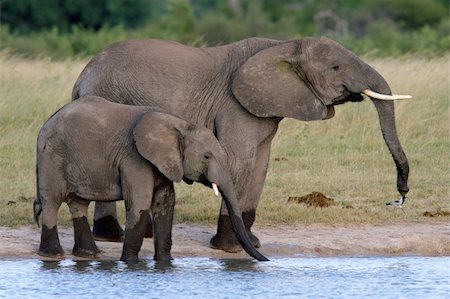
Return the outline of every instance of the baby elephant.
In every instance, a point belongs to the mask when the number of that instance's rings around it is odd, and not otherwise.
[[[57,229],[57,215],[60,205],[65,201],[68,205],[73,219],[75,243],[73,249],[74,256],[95,257],[99,252],[92,235],[87,219],[89,201],[110,201],[125,200],[126,222],[125,237],[121,261],[137,261],[150,213],[154,224],[154,260],[171,260],[171,232],[175,199],[173,182],[179,182],[183,179],[189,182],[196,181],[213,188],[217,196],[220,191],[226,203],[236,235],[245,251],[258,260],[268,260],[253,247],[243,223],[230,173],[226,165],[226,155],[212,132],[205,128],[198,128],[175,116],[146,107],[130,106],[110,102],[98,97],[87,97],[76,100],[65,106],[50,117],[40,130],[37,142],[37,199],[35,203],[35,218],[42,212],[42,224],[41,241],[38,254],[47,257],[62,258],[64,253],[59,241]]]

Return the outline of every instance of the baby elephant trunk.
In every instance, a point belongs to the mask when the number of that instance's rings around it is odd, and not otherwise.
[[[258,251],[253,245],[245,228],[242,218],[242,214],[237,201],[234,185],[228,172],[219,166],[215,163],[211,163],[208,169],[208,178],[211,183],[218,185],[218,188],[227,207],[232,226],[236,236],[244,250],[252,257],[260,261],[268,261],[268,259]],[[216,164],[212,166],[211,164]]]

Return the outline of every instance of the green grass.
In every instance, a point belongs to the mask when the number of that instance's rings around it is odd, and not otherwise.
[[[438,58],[428,59],[416,57],[388,58],[368,61],[387,79],[395,93],[412,94],[415,99],[408,101],[397,101],[396,110],[399,136],[410,162],[410,196],[404,208],[405,212],[385,206],[386,202],[397,199],[395,166],[381,136],[375,109],[370,101],[338,106],[334,119],[317,122],[303,122],[287,119],[283,120],[273,143],[269,170],[263,195],[258,209],[257,224],[293,223],[381,223],[397,221],[431,221],[421,215],[424,211],[449,210],[450,205],[449,178],[449,55]],[[35,195],[35,143],[38,130],[47,118],[58,108],[69,101],[72,85],[87,61],[69,60],[55,62],[48,59],[26,59],[3,52],[0,56],[0,207],[0,226],[13,226],[33,223],[32,203]],[[212,195],[212,191],[199,185],[177,184],[176,222],[209,223],[215,225],[221,201]],[[328,208],[312,208],[287,202],[289,196],[301,196],[313,191],[319,191],[335,200],[335,205]],[[60,223],[70,225],[70,216],[65,205],[60,211]],[[123,220],[123,204],[119,202],[120,216]]]

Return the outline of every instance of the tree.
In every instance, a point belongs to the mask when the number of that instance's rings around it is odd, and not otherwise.
[[[88,0],[3,0],[1,2],[1,23],[9,25],[10,29],[15,33],[27,33],[44,29],[49,29],[55,27],[62,31],[69,31],[74,24],[80,27],[97,30],[106,25],[113,26],[122,24],[126,27],[136,27],[147,21],[151,14],[153,2],[158,0],[98,0],[94,1]]]

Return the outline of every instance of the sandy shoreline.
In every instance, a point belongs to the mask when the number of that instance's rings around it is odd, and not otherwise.
[[[260,251],[269,258],[300,256],[390,256],[395,255],[450,256],[450,224],[446,222],[436,222],[434,223],[402,223],[386,225],[331,225],[264,226],[256,225],[252,231],[260,238],[262,245]],[[209,241],[215,232],[215,226],[183,224],[174,225],[172,254],[174,258],[185,257],[202,257],[222,259],[235,258],[249,258],[245,252],[235,253],[229,253],[209,248]],[[35,254],[39,245],[40,231],[36,226],[24,226],[16,228],[0,227],[0,260],[29,258],[43,259]],[[97,242],[98,246],[103,252],[100,258],[119,260],[122,248],[122,243]],[[73,233],[72,228],[60,228],[59,232],[62,246],[66,253],[66,258],[75,259],[71,254],[73,243]],[[140,258],[153,258],[153,239],[145,239],[140,254]]]

